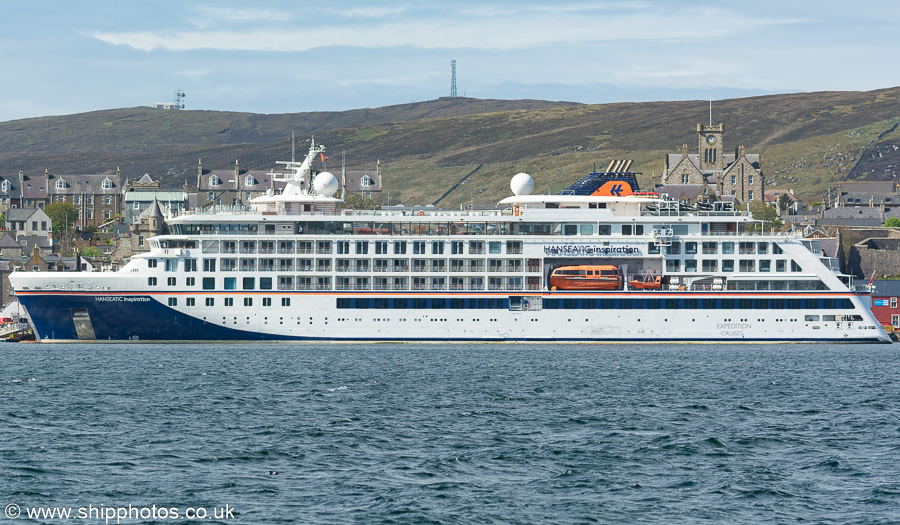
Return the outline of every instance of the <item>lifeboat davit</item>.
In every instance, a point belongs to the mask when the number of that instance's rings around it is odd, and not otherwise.
[[[614,290],[621,289],[623,284],[623,277],[617,265],[572,265],[558,267],[552,271],[549,280],[552,289],[569,290]]]

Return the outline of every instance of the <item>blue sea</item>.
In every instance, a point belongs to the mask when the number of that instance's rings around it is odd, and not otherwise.
[[[89,523],[573,523],[900,523],[900,345],[647,345],[407,344],[54,345],[0,344],[0,503],[6,508],[0,522],[45,523]]]

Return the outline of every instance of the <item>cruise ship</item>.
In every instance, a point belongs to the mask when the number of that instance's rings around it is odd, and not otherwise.
[[[287,162],[284,191],[253,198],[249,209],[184,212],[167,218],[168,233],[149,239],[150,252],[138,254],[116,272],[14,272],[9,279],[40,341],[264,341],[269,340],[551,342],[891,342],[847,276],[840,274],[834,261],[823,257],[814,241],[764,229],[746,213],[720,202],[715,206],[690,206],[650,193],[640,193],[633,173],[594,173],[558,195],[533,195],[533,179],[523,172],[511,178],[512,195],[488,211],[452,211],[429,208],[339,209],[337,177],[327,172],[312,175],[311,164],[323,147],[313,144],[303,162]]]

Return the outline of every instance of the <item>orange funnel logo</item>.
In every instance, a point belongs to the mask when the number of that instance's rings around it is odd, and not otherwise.
[[[612,196],[619,197],[633,194],[633,190],[629,183],[622,181],[609,181],[604,184],[598,189],[593,192],[590,196]]]

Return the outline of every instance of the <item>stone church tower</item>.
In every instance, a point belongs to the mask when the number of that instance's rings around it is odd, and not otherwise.
[[[656,190],[691,201],[725,200],[737,203],[744,203],[764,199],[764,177],[761,169],[759,155],[746,153],[743,146],[738,147],[733,153],[726,153],[724,145],[724,124],[720,123],[716,125],[696,124],[698,146],[697,153],[689,153],[687,145],[682,146],[682,152],[675,154],[667,154],[661,184]]]

